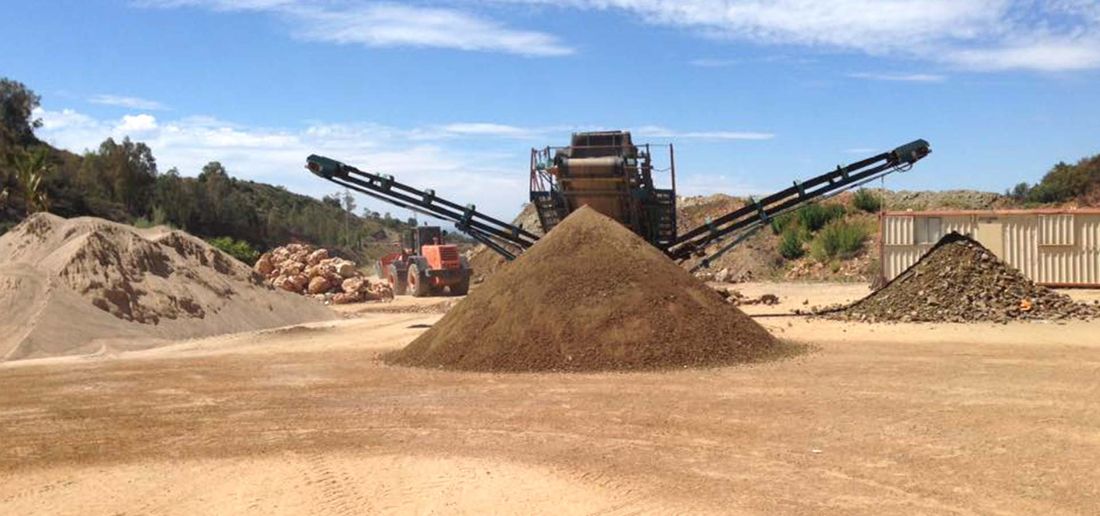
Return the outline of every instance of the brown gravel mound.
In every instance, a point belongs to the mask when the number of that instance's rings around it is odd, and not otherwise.
[[[146,348],[178,339],[280,326],[337,317],[331,310],[298,296],[275,291],[248,267],[193,236],[162,227],[145,230],[90,217],[67,219],[43,213],[33,215],[0,238],[0,360],[7,360]]]
[[[827,315],[831,318],[862,321],[937,322],[955,322],[1060,319],[1076,318],[1087,319],[1100,316],[1100,308],[1075,302],[1067,296],[1032,282],[1016,269],[1002,261],[976,241],[953,232],[946,236],[915,264],[878,291],[840,311]]]
[[[727,364],[757,360],[774,352],[777,342],[765,329],[622,225],[590,209],[578,209],[518,259],[495,274],[432,327],[404,349],[385,356],[388,362],[405,365],[486,371],[629,370]]]

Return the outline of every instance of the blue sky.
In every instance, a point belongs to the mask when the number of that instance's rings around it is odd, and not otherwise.
[[[325,154],[369,170],[384,172],[509,218],[526,198],[528,152],[532,146],[565,145],[572,130],[621,128],[635,131],[635,140],[675,144],[681,193],[759,194],[917,138],[929,139],[935,153],[910,173],[886,181],[895,189],[975,188],[1000,191],[1020,181],[1035,181],[1054,163],[1100,152],[1100,2],[1089,0],[829,0],[559,0],[368,2],[332,0],[99,0],[42,2],[2,1],[0,75],[23,81],[43,96],[41,138],[75,151],[96,147],[105,137],[127,135],[150,144],[162,170],[175,166],[193,176],[206,161],[221,160],[233,175],[274,183],[317,197],[334,189],[301,168],[308,153]]]

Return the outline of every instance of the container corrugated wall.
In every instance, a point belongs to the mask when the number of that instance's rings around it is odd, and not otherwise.
[[[913,230],[914,225],[912,216],[885,216],[883,220],[883,237],[885,245],[890,246],[900,246],[911,245],[914,239]]]
[[[977,225],[976,224],[975,217],[967,215],[968,216],[957,216],[943,217],[943,227],[944,235],[954,232],[972,237],[975,234]]]
[[[1042,281],[1039,264],[1038,241],[1038,224],[1035,216],[1012,216],[999,218],[1004,224],[1004,261],[1018,269],[1026,276],[1034,281]]]
[[[882,230],[883,250],[882,263],[883,273],[887,279],[893,279],[924,253],[913,246],[914,238],[914,216],[884,216],[882,220]]]
[[[1079,217],[1075,224],[1080,228],[1078,233],[1080,237],[1078,245],[1081,247],[1082,257],[1084,264],[1082,268],[1084,283],[1091,284],[1100,284],[1100,216],[1090,216],[1088,217]]]
[[[1100,266],[1100,247],[1097,242],[1097,234],[1100,223],[1100,216],[1084,216],[1063,215],[1059,216],[1043,216],[1038,219],[1039,224],[1037,277],[1039,282],[1061,284],[1100,284],[1100,277],[1097,270]]]
[[[917,237],[927,238],[927,228],[935,227],[935,221],[930,225],[921,219],[938,218],[943,234],[955,232],[972,236],[976,234],[978,221],[1000,223],[1003,227],[1003,259],[1034,281],[1047,284],[1086,285],[1100,286],[1100,214],[1049,213],[1039,214],[1019,213],[1001,214],[991,213],[953,215],[944,213],[925,214],[915,212],[902,215],[885,215],[882,222],[883,238],[882,271],[887,280],[892,279],[916,262],[929,250],[932,244],[917,241]]]
[[[895,277],[918,261],[942,236],[952,232],[973,236],[976,228],[975,218],[969,215],[924,217],[917,212],[912,215],[887,215],[883,217],[882,225],[883,251],[882,261],[883,273],[888,280]],[[929,235],[927,230],[918,231],[917,227],[927,218],[940,219],[938,234]],[[918,238],[922,238],[926,240],[918,243]]]

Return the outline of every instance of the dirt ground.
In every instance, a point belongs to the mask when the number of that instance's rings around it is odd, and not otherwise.
[[[861,297],[867,289],[859,285],[744,284],[735,286],[747,295],[777,294],[780,305],[744,307],[795,349],[790,358],[746,366],[622,374],[473,374],[393,367],[380,363],[377,354],[406,344],[441,316],[437,313],[402,313],[396,309],[422,310],[440,301],[403,298],[380,313],[375,306],[341,307],[348,319],[181,342],[168,347],[92,357],[12,362],[0,368],[0,514],[102,514],[619,513],[1011,513],[1086,514],[1100,508],[1100,322],[981,324],[856,324],[788,316],[791,309]],[[1070,291],[1078,299],[1100,299],[1100,291]]]

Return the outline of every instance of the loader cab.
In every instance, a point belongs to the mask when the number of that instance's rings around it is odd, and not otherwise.
[[[410,251],[410,254],[419,255],[423,252],[423,246],[438,245],[442,245],[444,242],[443,238],[444,234],[440,227],[436,226],[419,226],[406,232],[405,236],[404,247]]]

